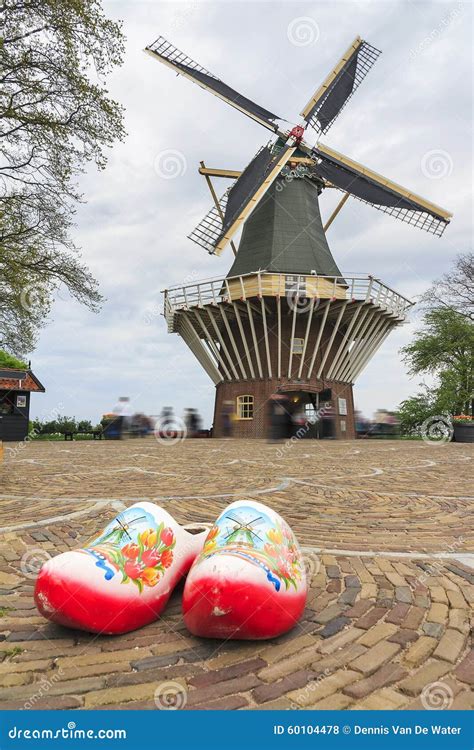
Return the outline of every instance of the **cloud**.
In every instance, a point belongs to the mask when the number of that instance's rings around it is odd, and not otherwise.
[[[469,246],[472,155],[470,124],[470,93],[472,89],[469,4],[443,3],[353,1],[349,3],[225,2],[105,2],[109,15],[123,19],[127,42],[125,65],[110,77],[110,94],[126,106],[127,140],[113,149],[105,172],[90,171],[80,181],[87,203],[79,208],[75,236],[85,261],[98,278],[107,300],[99,316],[89,313],[62,293],[33,358],[33,365],[48,392],[31,400],[33,416],[63,403],[63,412],[95,421],[114,404],[118,395],[130,395],[139,409],[156,415],[166,403],[180,412],[187,406],[198,406],[210,426],[213,410],[214,386],[179,336],[168,336],[161,310],[160,290],[175,283],[226,274],[232,260],[230,249],[219,259],[207,255],[185,237],[212,205],[206,185],[197,171],[200,160],[217,167],[242,168],[269,136],[263,129],[211,95],[147,57],[141,50],[161,33],[226,82],[295,123],[301,108],[357,33],[384,52],[323,142],[455,212],[455,220],[441,240],[416,230],[351,198],[327,234],[334,256],[344,271],[373,274],[408,297],[416,296],[449,267],[455,255]],[[397,352],[413,335],[413,324],[395,330],[357,381],[355,403],[368,415],[378,407],[394,407],[416,389]],[[288,38],[288,25],[297,17],[313,18],[320,32],[314,44],[296,47]],[[435,149],[447,152],[453,164],[450,173],[438,179],[427,177],[420,168],[425,153]],[[160,153],[171,150],[182,155],[181,175],[167,180],[156,169]],[[322,199],[323,216],[328,215],[338,196],[328,190]]]

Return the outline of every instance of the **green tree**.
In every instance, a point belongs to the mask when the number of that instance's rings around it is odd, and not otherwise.
[[[124,40],[120,24],[105,18],[99,0],[0,0],[0,300],[0,345],[21,356],[33,348],[38,329],[44,324],[56,288],[63,283],[72,296],[92,310],[97,310],[102,299],[95,281],[86,267],[82,265],[70,234],[76,205],[82,198],[77,187],[77,177],[91,161],[101,170],[106,164],[105,149],[124,136],[122,107],[108,96],[105,79],[115,65],[121,65]]]
[[[416,395],[401,402],[397,414],[400,424],[401,431],[406,434],[410,434],[415,433],[422,423],[431,416],[437,413],[434,405],[434,401],[428,389],[425,385],[424,390]]]
[[[23,361],[11,355],[7,352],[0,349],[0,367],[11,368],[23,369],[27,368],[27,364]]]
[[[436,415],[452,415],[462,413],[474,413],[473,405],[474,373],[474,324],[466,317],[447,307],[429,309],[424,316],[424,327],[415,334],[414,341],[402,349],[410,374],[427,374],[435,376],[436,382],[434,386],[423,385],[419,393],[401,403],[398,412],[403,433],[413,433],[427,419]]]

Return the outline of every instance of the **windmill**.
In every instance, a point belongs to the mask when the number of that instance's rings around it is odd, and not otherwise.
[[[273,134],[242,171],[207,168],[202,161],[199,171],[205,176],[215,204],[188,237],[211,254],[220,255],[229,243],[236,257],[226,277],[165,289],[164,311],[169,331],[180,334],[216,386],[214,436],[222,434],[217,417],[227,402],[235,407],[238,437],[263,437],[265,433],[265,409],[269,398],[276,393],[286,393],[312,413],[323,403],[332,405],[335,437],[355,437],[352,385],[392,329],[404,322],[411,302],[373,276],[342,274],[329,249],[326,232],[350,196],[393,217],[440,237],[451,218],[451,213],[320,142],[380,56],[380,51],[358,36],[301,111],[302,123],[289,127],[287,121],[236,91],[161,37],[144,50],[157,60],[199,85],[269,130]],[[327,188],[343,192],[341,200],[323,225],[318,196]],[[211,177],[234,180],[218,199]],[[308,125],[317,135],[316,145],[310,145],[305,138]],[[233,237],[243,229],[238,250]]]

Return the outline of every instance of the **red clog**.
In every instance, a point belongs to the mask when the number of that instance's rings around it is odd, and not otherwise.
[[[35,586],[35,601],[40,613],[48,619],[61,625],[91,632],[110,634],[124,633],[141,627],[156,619],[160,615],[177,583],[187,572],[196,556],[201,550],[208,531],[205,527],[182,527],[164,510],[148,501],[131,506],[120,514],[93,540],[86,547],[61,554],[49,560],[41,569]]]
[[[232,504],[222,513],[209,533],[202,551],[193,564],[186,581],[183,596],[183,610],[185,623],[192,634],[205,637],[232,639],[266,639],[278,636],[295,626],[304,611],[307,595],[307,587],[304,564],[300,548],[290,527],[276,512],[262,504],[251,501],[239,501]]]

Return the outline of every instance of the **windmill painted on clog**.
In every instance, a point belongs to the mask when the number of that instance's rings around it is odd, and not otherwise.
[[[145,49],[149,55],[206,89],[273,133],[271,141],[261,148],[242,172],[207,168],[202,161],[200,171],[207,181],[216,204],[188,237],[210,253],[220,255],[228,243],[236,255],[228,276],[166,289],[164,311],[169,331],[180,334],[216,386],[214,437],[222,436],[218,417],[227,403],[234,403],[236,437],[263,437],[265,433],[264,405],[278,392],[298,401],[307,418],[306,437],[324,437],[324,424],[317,418],[323,406],[331,416],[334,438],[355,437],[352,385],[390,332],[405,321],[411,302],[373,276],[342,274],[329,249],[326,232],[347,200],[351,196],[391,216],[440,237],[451,219],[451,213],[320,142],[310,145],[304,138],[308,125],[320,135],[326,133],[364,79],[381,52],[358,36],[302,110],[303,122],[287,130],[284,119],[237,92],[161,37]],[[323,225],[318,197],[328,187],[343,191],[342,199]],[[232,186],[218,200],[210,177],[232,178]],[[243,228],[238,251],[232,239]]]

